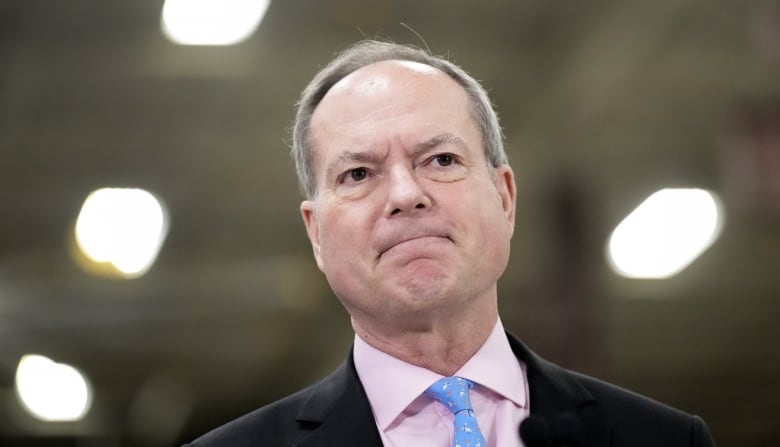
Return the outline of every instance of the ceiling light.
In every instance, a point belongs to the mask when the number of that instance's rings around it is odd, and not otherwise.
[[[269,5],[270,0],[166,0],[162,10],[161,25],[164,34],[173,42],[183,45],[229,45],[236,44],[248,38],[257,28]]]
[[[76,223],[75,231],[76,241],[83,254],[94,262],[112,264],[123,276],[131,278],[143,275],[155,261],[167,232],[167,214],[162,203],[152,194],[142,189],[122,188],[104,188],[91,193],[84,202]]]
[[[633,278],[666,278],[674,275],[683,270],[711,245],[718,236],[722,225],[722,214],[718,198],[711,192],[700,189],[663,189],[651,195],[624,219],[613,231],[608,244],[608,257],[611,267],[620,275]]]
[[[39,355],[24,355],[18,365],[15,378],[15,388],[17,396],[27,411],[36,418],[46,421],[73,421],[82,419],[90,408],[92,399],[89,385],[83,375],[75,368],[66,364],[57,363],[46,357]]]

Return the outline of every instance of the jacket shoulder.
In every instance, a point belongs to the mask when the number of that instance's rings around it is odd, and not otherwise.
[[[603,421],[610,429],[613,445],[654,446],[658,445],[675,446],[715,446],[705,422],[700,418],[650,398],[626,389],[580,373],[568,371],[575,379],[583,385],[593,397]]]
[[[314,385],[255,410],[210,431],[186,446],[195,447],[241,447],[290,444],[295,441],[289,439],[300,431],[301,425],[295,418],[315,385]]]
[[[507,334],[511,346],[516,355],[526,366],[530,392],[531,412],[548,417],[574,411],[584,425],[585,436],[590,441],[584,445],[609,445],[615,447],[629,446],[636,447],[656,447],[662,445],[668,447],[709,447],[715,446],[704,421],[700,418],[605,381],[563,368],[538,356],[513,335]]]
[[[358,378],[351,353],[340,367],[319,382],[289,396],[258,409],[209,432],[187,446],[196,447],[254,447],[306,445],[310,446],[341,445],[344,437],[349,436],[359,441],[359,445],[381,445],[369,404]]]

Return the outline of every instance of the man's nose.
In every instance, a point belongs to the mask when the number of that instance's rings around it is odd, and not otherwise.
[[[426,192],[412,168],[404,167],[396,167],[390,171],[388,191],[388,196],[385,213],[387,217],[400,214],[410,213],[419,210],[429,209],[431,205],[431,200]]]

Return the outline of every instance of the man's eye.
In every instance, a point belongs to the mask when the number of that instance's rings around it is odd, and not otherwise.
[[[368,174],[367,170],[364,168],[354,168],[356,169],[351,169],[348,173],[349,180],[353,181],[354,182],[359,182],[367,178]]]
[[[453,182],[461,180],[468,174],[468,169],[463,157],[456,153],[445,152],[441,153],[433,154],[425,159],[425,162],[420,165],[420,174],[429,179],[439,182]]]
[[[441,154],[438,154],[434,156],[434,160],[438,163],[438,165],[443,167],[450,166],[455,160],[453,154],[445,153]]]

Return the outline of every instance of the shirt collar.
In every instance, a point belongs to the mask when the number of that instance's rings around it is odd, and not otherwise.
[[[384,430],[417,398],[434,382],[443,377],[439,374],[396,358],[373,347],[356,335],[354,346],[354,361],[358,375],[365,390],[379,428]],[[526,406],[527,400],[525,377],[522,365],[512,351],[499,318],[493,330],[479,350],[454,375],[466,378],[491,390],[520,407]]]

